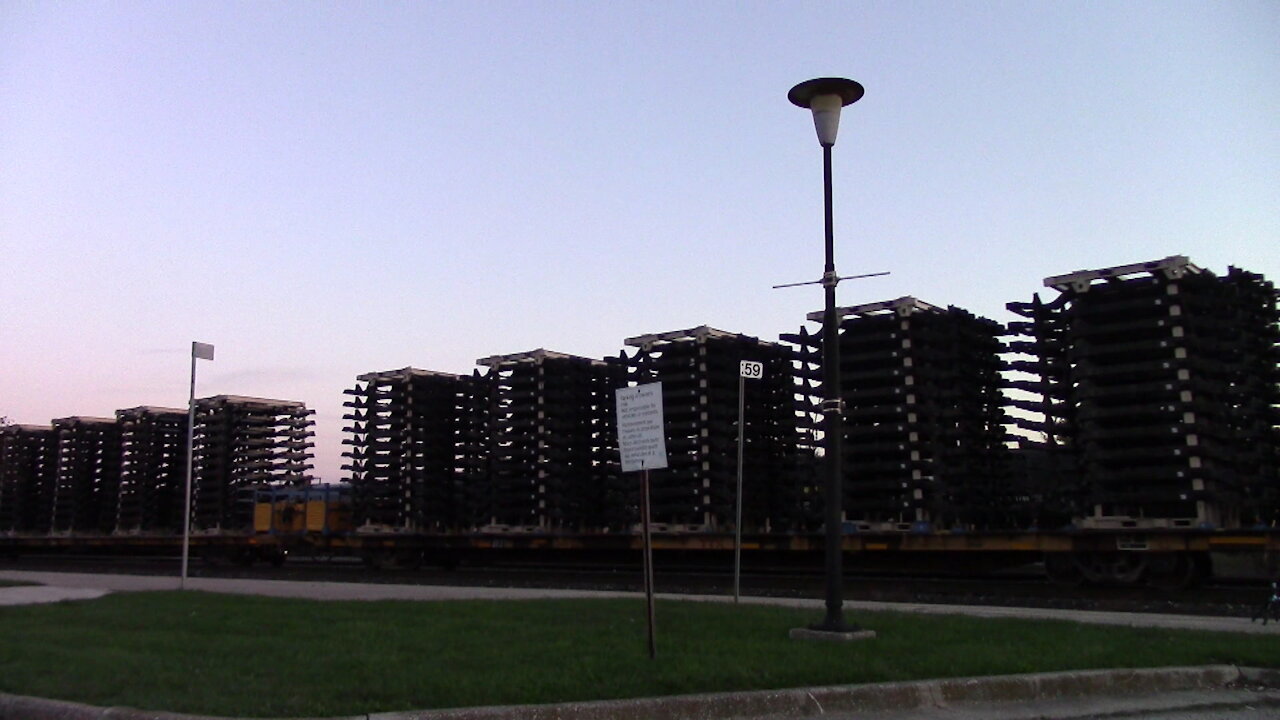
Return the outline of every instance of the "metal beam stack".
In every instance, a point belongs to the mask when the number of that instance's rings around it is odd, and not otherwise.
[[[121,473],[118,511],[115,529],[117,533],[173,533],[182,531],[182,504],[184,500],[188,411],[184,409],[147,406],[116,410],[121,440]]]
[[[58,456],[52,514],[52,532],[57,533],[110,533],[114,530],[119,494],[120,472],[120,430],[114,418],[74,416],[52,420]]]
[[[0,427],[0,534],[43,534],[49,532],[51,526],[57,463],[57,443],[51,426],[15,424]]]
[[[342,442],[352,448],[342,454],[351,460],[343,469],[351,472],[354,522],[358,528],[411,531],[447,531],[470,526],[472,487],[484,471],[482,438],[478,433],[480,404],[487,398],[484,379],[477,374],[466,376],[411,368],[358,375],[356,387],[344,391],[353,398],[343,404],[352,410],[342,417],[352,423],[343,429],[352,436]]]
[[[253,526],[254,491],[274,487],[306,485],[310,482],[313,412],[300,402],[223,395],[196,400],[193,484],[193,530],[251,531]]]
[[[625,385],[626,369],[622,364],[539,349],[529,352],[480,358],[476,364],[489,368],[487,422],[489,473],[477,511],[492,528],[550,530],[619,529],[628,522],[627,497],[620,475],[614,407],[614,390]]]
[[[955,307],[940,308],[907,296],[889,301],[839,308],[841,363],[840,371],[845,430],[843,445],[845,516],[867,530],[924,530],[934,527],[980,528],[1005,526],[1012,503],[1008,456],[1005,446],[1003,399],[1000,392],[1000,325]],[[809,418],[818,419],[821,382],[821,331],[783,336],[800,347],[802,393],[811,399]],[[808,315],[809,321],[822,322],[821,311]]]
[[[1044,434],[1047,442],[1068,450],[1079,468],[1078,496],[1086,525],[1101,527],[1149,526],[1153,527],[1232,526],[1275,520],[1274,496],[1276,487],[1277,321],[1275,289],[1260,276],[1233,268],[1220,278],[1177,255],[1161,260],[1050,277],[1043,284],[1061,294],[1052,302],[1012,303],[1009,308],[1029,319],[1013,328],[1029,339],[1011,345],[1036,357],[1016,368],[1038,373],[1039,378],[1019,386],[1039,396],[1023,403],[1024,409],[1039,409],[1043,417],[1023,422],[1024,427]]]
[[[806,500],[801,480],[792,349],[783,345],[704,326],[695,328],[628,338],[625,344],[638,350],[627,361],[634,383],[662,382],[668,468],[650,473],[653,521],[685,529],[730,530],[735,525],[740,361],[749,360],[764,364],[764,378],[747,381],[745,392],[744,463],[744,528],[751,531],[790,530],[804,525]]]

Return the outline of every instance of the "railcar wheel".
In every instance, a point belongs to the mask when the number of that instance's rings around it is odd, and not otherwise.
[[[1087,581],[1094,584],[1136,585],[1142,583],[1147,571],[1147,556],[1141,553],[1131,552],[1091,552],[1077,554],[1074,560]]]

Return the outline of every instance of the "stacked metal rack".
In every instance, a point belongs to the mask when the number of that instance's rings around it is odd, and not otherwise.
[[[199,531],[252,531],[255,493],[264,488],[306,484],[310,482],[313,412],[300,402],[224,395],[197,399],[195,412],[192,528]]]
[[[1008,308],[1029,320],[1010,327],[1025,339],[1011,344],[1011,348],[1035,356],[1015,366],[1038,376],[1017,386],[1038,396],[1019,403],[1023,409],[1039,411],[1040,417],[1021,421],[1023,427],[1041,433],[1057,454],[1069,454],[1079,471],[1073,492],[1081,498],[1085,524],[1094,527],[1231,527],[1275,521],[1277,404],[1277,317],[1275,288],[1259,276],[1233,268],[1220,278],[1177,255],[1160,260],[1049,277],[1043,283],[1061,293],[1053,302],[1011,303]]]
[[[120,473],[120,429],[114,418],[72,416],[52,420],[57,452],[56,482],[54,490],[52,513],[52,532],[57,533],[111,533],[114,529],[119,495]]]
[[[342,454],[351,461],[342,468],[350,472],[354,523],[367,530],[412,531],[448,531],[472,525],[474,485],[484,472],[483,435],[479,409],[487,397],[485,379],[478,374],[467,376],[409,368],[359,375],[355,387],[344,392],[353,397],[343,404],[352,410],[343,417],[353,424],[343,429],[352,436],[342,442],[352,448]]]
[[[626,384],[626,367],[615,361],[593,359],[540,349],[528,352],[480,358],[476,363],[488,368],[487,430],[489,469],[478,510],[490,529],[587,530],[620,529],[630,517],[618,459],[613,391]]]
[[[51,529],[54,488],[56,482],[57,446],[52,426],[16,424],[0,427],[0,534],[47,533]]]
[[[116,418],[120,433],[121,455],[120,492],[115,532],[124,534],[181,532],[185,476],[188,411],[184,409],[148,406],[116,410]]]
[[[798,529],[811,520],[809,506],[813,499],[812,479],[802,471],[792,350],[784,345],[704,326],[695,328],[633,337],[624,341],[637,352],[628,360],[632,380],[638,384],[662,382],[668,469],[652,472],[651,485],[654,521],[671,529],[726,530],[733,528],[736,508],[739,364],[747,359],[764,364],[763,378],[749,381],[745,394],[744,459],[744,527],[756,532]]]
[[[1016,475],[1025,494],[1023,508],[1027,525],[1037,527],[1060,527],[1068,525],[1084,513],[1084,499],[1078,491],[1081,486],[1074,447],[1075,409],[1064,399],[1069,395],[1070,380],[1066,352],[1066,318],[1060,311],[1068,298],[1061,296],[1046,305],[1036,293],[1030,303],[1007,303],[1007,309],[1026,320],[1009,322],[1006,350],[1010,358],[1005,366],[1009,373],[1005,381],[1011,424],[1020,431],[1014,434],[1017,446],[1013,451]]]
[[[889,301],[839,308],[840,326],[842,399],[844,406],[844,504],[847,518],[864,530],[925,530],[937,527],[979,528],[1005,526],[1013,492],[1005,440],[999,336],[1004,332],[999,324],[954,307],[940,308],[908,296]],[[808,417],[816,423],[821,382],[821,332],[783,335],[782,339],[799,344],[803,395],[811,399]],[[821,322],[822,312],[810,314],[808,320]]]

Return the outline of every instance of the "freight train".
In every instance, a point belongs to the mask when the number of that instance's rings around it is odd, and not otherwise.
[[[988,569],[1037,562],[1058,581],[1187,586],[1212,573],[1213,560],[1241,559],[1274,573],[1280,554],[1280,386],[1276,290],[1262,276],[1232,267],[1221,277],[1175,255],[1157,261],[1052,276],[1043,283],[1057,297],[1008,304],[1019,320],[1006,325],[910,297],[840,309],[845,531],[848,566]],[[788,333],[775,342],[704,327],[630,337],[619,356],[596,359],[543,350],[482,358],[469,376],[410,368],[363,374],[347,392],[347,483],[317,486],[310,482],[310,410],[295,402],[225,395],[196,401],[192,542],[206,556],[280,561],[289,553],[358,555],[373,565],[466,562],[499,556],[622,559],[637,551],[638,480],[619,471],[613,393],[636,384],[662,382],[668,467],[651,473],[657,551],[673,558],[725,556],[732,549],[741,435],[744,548],[756,563],[804,564],[821,554],[821,331]],[[173,549],[180,528],[187,411],[147,406],[118,411],[115,418],[61,418],[47,426],[11,426],[0,429],[0,552],[21,553],[67,549],[164,552]],[[763,378],[739,378],[743,359],[762,364]]]

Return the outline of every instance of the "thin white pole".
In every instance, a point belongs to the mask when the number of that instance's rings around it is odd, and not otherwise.
[[[740,371],[739,376],[739,406],[737,464],[737,483],[734,558],[734,601],[738,604],[740,597],[740,584],[743,504],[744,442],[745,388],[745,377]]]
[[[185,498],[183,507],[184,523],[180,582],[179,589],[185,589],[185,584],[188,574],[191,514],[193,462],[195,405],[196,357],[193,346],[191,361],[191,373],[189,403],[187,445],[185,492]]]

